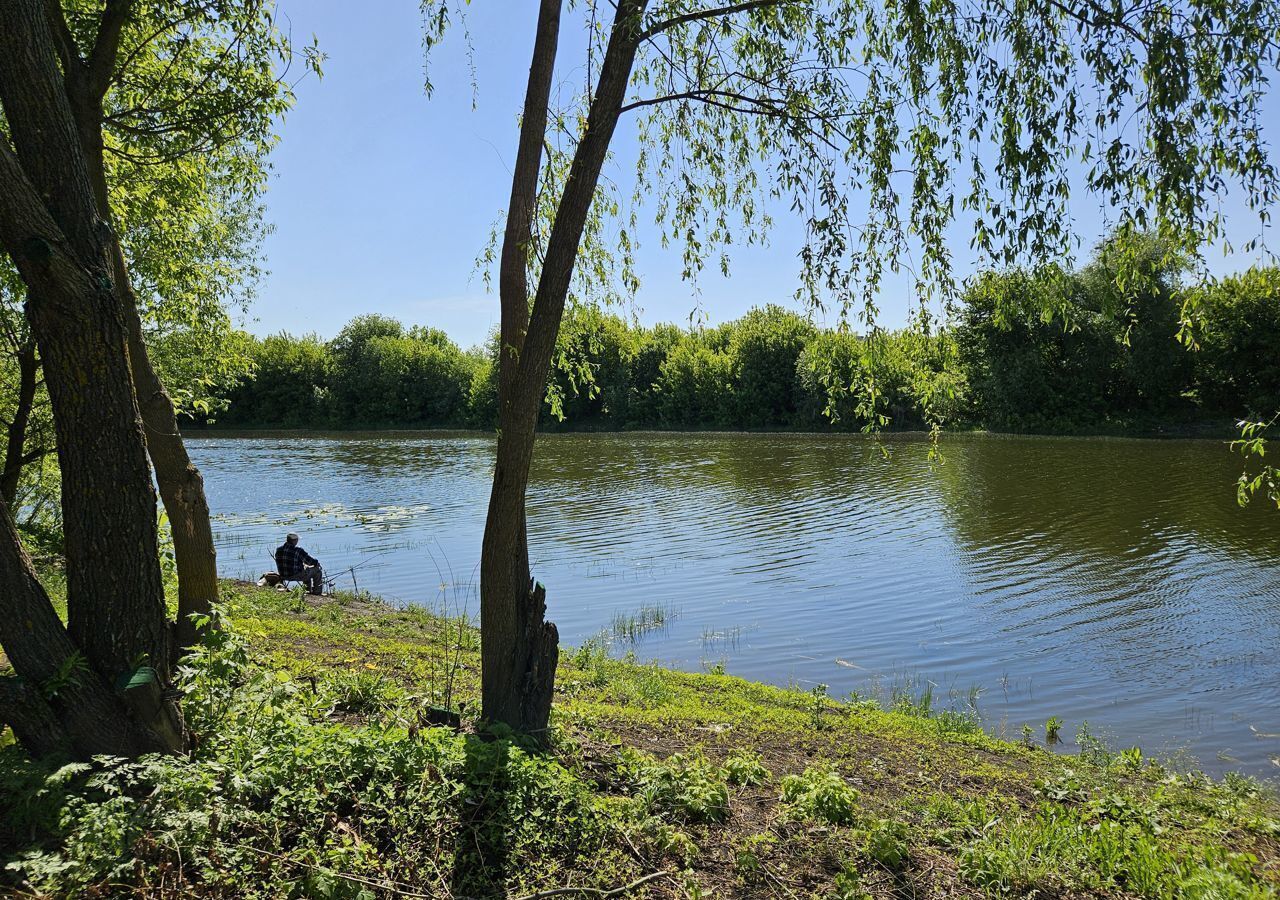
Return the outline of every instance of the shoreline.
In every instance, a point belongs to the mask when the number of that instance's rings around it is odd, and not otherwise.
[[[1240,439],[1235,423],[1216,420],[1196,425],[1164,428],[1030,432],[981,429],[947,429],[940,432],[940,439],[971,437],[1046,439],[1056,438],[1153,441],[1190,440],[1231,442]],[[733,429],[729,428],[671,429],[640,428],[628,429],[575,427],[571,428],[549,428],[539,426],[539,438],[576,435],[603,436],[771,436],[826,437],[865,439],[929,439],[932,433],[921,429],[883,430],[875,432],[785,429]],[[429,426],[341,427],[333,426],[300,428],[267,426],[210,425],[191,427],[183,433],[185,437],[245,437],[268,434],[300,436],[317,435],[372,436],[432,434],[492,437],[495,429],[464,426]]]
[[[1280,802],[1271,786],[1231,774],[1219,782],[1091,741],[1077,757],[1045,752],[1038,733],[1021,742],[999,741],[953,711],[881,708],[711,673],[685,673],[608,657],[589,647],[562,650],[549,749],[539,753],[508,733],[476,731],[478,633],[457,621],[347,593],[321,598],[224,582],[224,603],[232,629],[190,666],[196,689],[184,706],[202,738],[190,760],[113,767],[51,781],[11,747],[0,751],[3,782],[40,791],[59,824],[42,839],[0,848],[13,865],[2,875],[54,896],[90,892],[111,884],[147,896],[163,893],[365,896],[530,896],[571,886],[590,895],[621,889],[638,898],[819,896],[837,898],[979,896],[1265,898],[1280,892]],[[438,707],[460,717],[452,728]]]

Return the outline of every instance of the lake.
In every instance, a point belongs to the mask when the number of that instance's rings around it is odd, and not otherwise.
[[[1146,753],[1195,759],[1209,772],[1236,769],[1263,777],[1280,774],[1280,514],[1260,502],[1241,510],[1233,492],[1241,461],[1221,442],[946,435],[934,459],[923,436],[628,434],[545,435],[539,439],[530,489],[530,546],[535,576],[547,586],[549,614],[566,645],[580,645],[649,607],[662,625],[614,642],[613,652],[693,670],[721,664],[732,674],[807,689],[825,683],[833,696],[932,691],[934,706],[966,708],[974,695],[985,727],[1015,739],[1026,722],[1042,737],[1045,719],[1060,717],[1067,750],[1081,721],[1116,746],[1140,745]],[[223,574],[250,578],[273,568],[271,552],[292,529],[342,586],[478,617],[477,571],[494,441],[479,433],[202,434],[187,441],[193,458],[204,472]]]

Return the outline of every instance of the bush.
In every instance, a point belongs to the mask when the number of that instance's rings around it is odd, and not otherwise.
[[[867,843],[867,855],[876,863],[891,873],[898,874],[905,870],[909,861],[909,828],[903,823],[887,819],[880,819],[873,822],[868,832]]]
[[[1280,268],[1254,269],[1196,291],[1191,304],[1200,316],[1199,342],[1201,351],[1196,355],[1196,386],[1206,407],[1236,417],[1249,415],[1266,419],[1280,409]]]
[[[624,422],[631,427],[653,426],[660,421],[660,409],[661,395],[657,387],[661,374],[662,365],[675,346],[682,340],[683,332],[674,325],[662,324],[651,329],[641,328],[636,331],[632,344],[630,393],[626,407]]]
[[[976,417],[990,427],[1036,430],[1070,430],[1176,410],[1192,383],[1192,360],[1178,339],[1183,294],[1179,277],[1184,265],[1180,256],[1154,238],[1142,234],[1112,237],[1100,244],[1091,263],[1076,273],[1055,268],[982,273],[969,284],[956,334],[961,365],[973,390]]]
[[[673,348],[661,365],[656,387],[659,398],[658,406],[661,423],[668,426],[727,426],[733,423],[734,370],[732,358],[721,349],[715,348],[715,338],[698,332],[684,336]]]
[[[837,773],[829,768],[809,768],[801,775],[787,775],[782,780],[782,800],[792,806],[802,817],[824,821],[834,825],[850,825],[854,823],[860,794]]]
[[[724,777],[729,784],[743,786],[760,784],[771,776],[769,772],[765,767],[759,754],[744,750],[736,750],[729,755],[724,766]]]
[[[296,338],[282,333],[255,342],[251,348],[252,374],[231,391],[225,413],[220,418],[221,423],[229,425],[268,425],[280,427],[314,427],[327,421],[328,379],[329,368],[326,347],[314,334]]]
[[[740,427],[776,427],[796,424],[800,405],[795,376],[797,363],[806,346],[817,335],[813,324],[797,314],[772,304],[754,309],[728,327],[728,353],[733,374],[733,401],[731,413],[734,424]]]
[[[20,851],[5,874],[22,881],[24,891],[53,896],[114,896],[122,890],[140,895],[181,893],[188,884],[211,896],[364,896],[352,877],[383,885],[389,879],[430,885],[449,872],[459,892],[473,897],[492,893],[482,848],[503,847],[516,858],[543,862],[548,873],[599,855],[615,813],[554,759],[528,754],[507,740],[485,741],[444,728],[405,729],[375,722],[357,727],[330,719],[334,698],[361,696],[379,705],[400,702],[384,685],[320,679],[317,689],[251,663],[241,638],[224,624],[180,669],[185,714],[198,739],[191,757],[153,756],[132,762],[109,758],[54,769],[30,760],[15,747],[0,749],[0,850]],[[413,717],[413,704],[407,701],[392,718]]]
[[[633,357],[634,334],[622,319],[590,306],[572,306],[566,313],[562,322],[547,387],[547,397],[543,412],[543,420],[579,424],[595,424],[626,421],[632,390],[631,366]]]
[[[636,789],[637,795],[646,808],[653,812],[675,814],[691,822],[722,821],[728,816],[729,791],[723,773],[709,762],[700,750],[687,754],[675,754],[662,762],[637,752],[625,752],[623,763],[624,771]]]

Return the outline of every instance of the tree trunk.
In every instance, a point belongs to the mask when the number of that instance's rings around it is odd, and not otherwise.
[[[526,440],[515,438],[522,419],[515,406],[519,359],[529,319],[527,269],[537,186],[558,40],[561,0],[541,0],[501,257],[499,286],[501,310],[499,374],[499,431],[494,476],[482,547],[481,572],[482,718],[540,737],[547,727],[559,636],[554,625],[545,622],[544,592],[530,583],[525,505],[528,459],[521,459],[521,446],[531,452],[532,434]]]
[[[537,736],[545,734],[553,694],[558,635],[554,625],[545,621],[545,591],[530,578],[527,542],[526,494],[538,414],[582,233],[624,99],[639,40],[641,19],[647,0],[619,1],[587,124],[557,210],[531,314],[529,310],[525,272],[558,27],[559,3],[544,0],[539,18],[502,255],[500,282],[502,314],[499,391],[499,427],[494,476],[481,559],[483,702],[485,718]]]
[[[7,441],[3,471],[0,475],[0,498],[11,511],[15,503],[23,467],[26,461],[24,457],[27,431],[34,402],[37,385],[38,363],[34,339],[29,337],[21,344],[16,357],[19,369],[19,387],[14,415],[7,429]]]
[[[218,596],[217,560],[203,479],[185,449],[171,397],[152,366],[143,336],[140,312],[118,236],[109,238],[112,268],[127,327],[130,367],[145,432],[147,449],[171,529],[178,580],[178,601],[172,652],[173,662],[198,641],[200,634],[191,617],[198,615],[207,616]],[[104,160],[102,97],[97,96],[88,77],[68,77],[67,86],[98,212],[104,222],[111,222],[112,216]]]
[[[143,336],[137,302],[129,283],[121,249],[117,240],[113,248],[116,277],[125,288],[123,310],[127,322],[129,355],[133,380],[145,432],[147,449],[155,472],[161,498],[171,526],[178,581],[178,604],[173,649],[174,660],[197,642],[201,634],[191,617],[199,615],[207,616],[218,596],[217,560],[203,478],[186,451],[171,398],[151,365]]]
[[[171,748],[172,735],[154,733],[129,714],[126,703],[88,662],[67,632],[34,572],[6,507],[0,515],[0,642],[19,677],[0,679],[0,721],[9,724],[18,738],[34,756],[60,752],[85,758],[99,754],[132,756]]]
[[[82,678],[114,687],[132,715],[121,715],[120,703],[99,697],[91,711],[100,721],[118,720],[102,750],[134,756],[141,745],[120,733],[145,734],[152,749],[179,750],[186,744],[181,714],[166,688],[170,646],[157,548],[156,502],[129,361],[128,336],[119,286],[113,278],[110,229],[100,219],[85,158],[64,87],[46,10],[40,0],[8,0],[0,5],[0,95],[14,148],[0,139],[0,244],[12,257],[29,290],[28,316],[39,350],[52,407],[60,466],[68,580],[68,628],[71,646],[57,656],[57,630],[50,626],[39,640],[53,662],[82,654],[88,673]],[[0,558],[0,574],[6,585],[20,585],[29,573],[19,549]],[[18,674],[37,684],[40,653],[9,653]],[[26,643],[5,631],[5,649]]]

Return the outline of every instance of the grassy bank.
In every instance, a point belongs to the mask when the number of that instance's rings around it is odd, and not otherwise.
[[[0,751],[0,849],[10,862],[4,877],[16,889],[36,895],[93,896],[522,897],[572,885],[579,896],[680,897],[789,897],[1078,896],[1223,898],[1270,897],[1280,893],[1280,805],[1269,789],[1245,778],[1176,774],[1132,751],[1113,752],[1087,740],[1079,758],[986,736],[969,715],[903,704],[895,711],[752,683],[722,674],[687,674],[609,658],[596,647],[564,652],[550,749],[542,754],[507,738],[481,738],[473,729],[478,673],[477,633],[459,622],[350,597],[312,599],[255,588],[227,586],[229,630],[184,667],[187,715],[200,740],[191,758],[51,768],[31,763],[13,746]],[[440,708],[461,709],[460,728],[449,723]]]

